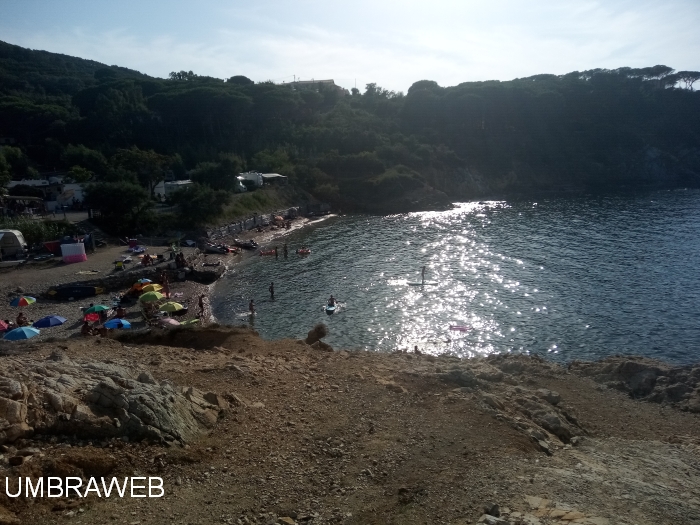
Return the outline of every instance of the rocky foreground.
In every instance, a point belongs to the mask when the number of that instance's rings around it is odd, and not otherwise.
[[[264,341],[248,329],[208,328],[123,339],[69,339],[61,342],[18,345],[13,354],[0,356],[0,466],[11,490],[19,476],[99,477],[156,476],[164,479],[165,495],[160,499],[112,498],[11,498],[0,495],[0,523],[251,524],[414,524],[700,524],[700,367],[672,367],[648,360],[619,357],[596,363],[573,363],[566,368],[532,357],[504,356],[470,360],[423,355],[333,351],[320,341]]]

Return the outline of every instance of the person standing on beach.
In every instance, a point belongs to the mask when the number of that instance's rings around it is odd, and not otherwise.
[[[270,298],[274,300],[274,284],[272,281],[269,287],[270,297]]]
[[[169,281],[168,276],[166,271],[163,271],[161,281],[162,279],[163,293],[167,299],[170,299],[170,294]]]
[[[201,294],[199,298],[198,305],[200,309],[199,316],[200,318],[203,317],[204,313],[204,302],[205,294]]]

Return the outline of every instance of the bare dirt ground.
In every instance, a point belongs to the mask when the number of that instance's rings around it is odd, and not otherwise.
[[[57,343],[25,344],[19,352],[40,362],[57,348],[70,358],[120,363],[150,370],[157,379],[221,394],[229,403],[213,429],[183,447],[72,436],[37,436],[4,446],[1,477],[48,475],[49,467],[84,476],[162,476],[166,495],[158,499],[109,498],[33,499],[0,497],[0,523],[237,524],[309,523],[378,524],[554,524],[700,524],[700,415],[637,400],[548,362],[518,356],[465,361],[424,355],[329,351],[291,340],[266,342],[247,329],[210,329],[122,342],[106,339],[70,339]],[[21,466],[11,467],[7,459],[26,446],[37,449]]]

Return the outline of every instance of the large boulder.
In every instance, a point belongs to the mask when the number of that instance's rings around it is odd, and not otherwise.
[[[305,340],[306,344],[312,345],[326,336],[328,332],[326,325],[322,323],[318,323],[309,331]]]
[[[222,404],[209,402],[218,398],[214,393],[202,393],[193,388],[180,388],[166,381],[158,383],[149,371],[111,363],[97,362],[75,362],[56,354],[44,361],[25,357],[14,360],[14,366],[0,366],[0,445],[35,433],[75,434],[85,438],[105,438],[126,436],[130,438],[183,443],[197,437],[202,431],[216,423]],[[22,360],[21,375],[17,372],[17,360]]]
[[[646,358],[632,357],[612,357],[596,362],[574,362],[569,366],[569,370],[579,375],[589,377],[612,388],[627,392],[630,396],[652,402],[673,404],[679,408],[695,412],[700,412],[700,365],[673,366]]]

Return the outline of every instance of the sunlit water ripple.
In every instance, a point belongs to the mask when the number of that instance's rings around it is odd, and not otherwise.
[[[454,210],[385,216],[353,216],[331,219],[286,237],[292,251],[303,243],[313,247],[309,257],[250,257],[218,283],[212,301],[214,314],[220,322],[229,324],[252,323],[264,338],[302,337],[319,320],[329,325],[328,343],[337,348],[389,351],[418,347],[423,351],[469,356],[506,352],[522,352],[548,355],[558,360],[591,359],[624,352],[679,362],[698,361],[700,351],[700,190],[677,190],[640,195],[556,198],[531,201],[461,203]],[[328,317],[322,308],[331,292],[343,305],[337,314]],[[426,279],[437,285],[410,286],[406,283],[420,281],[420,266],[427,265]],[[256,300],[258,315],[252,320],[246,315],[249,298]],[[271,281],[275,281],[275,301],[270,300],[267,290]],[[449,330],[450,325],[468,326],[468,332]]]

